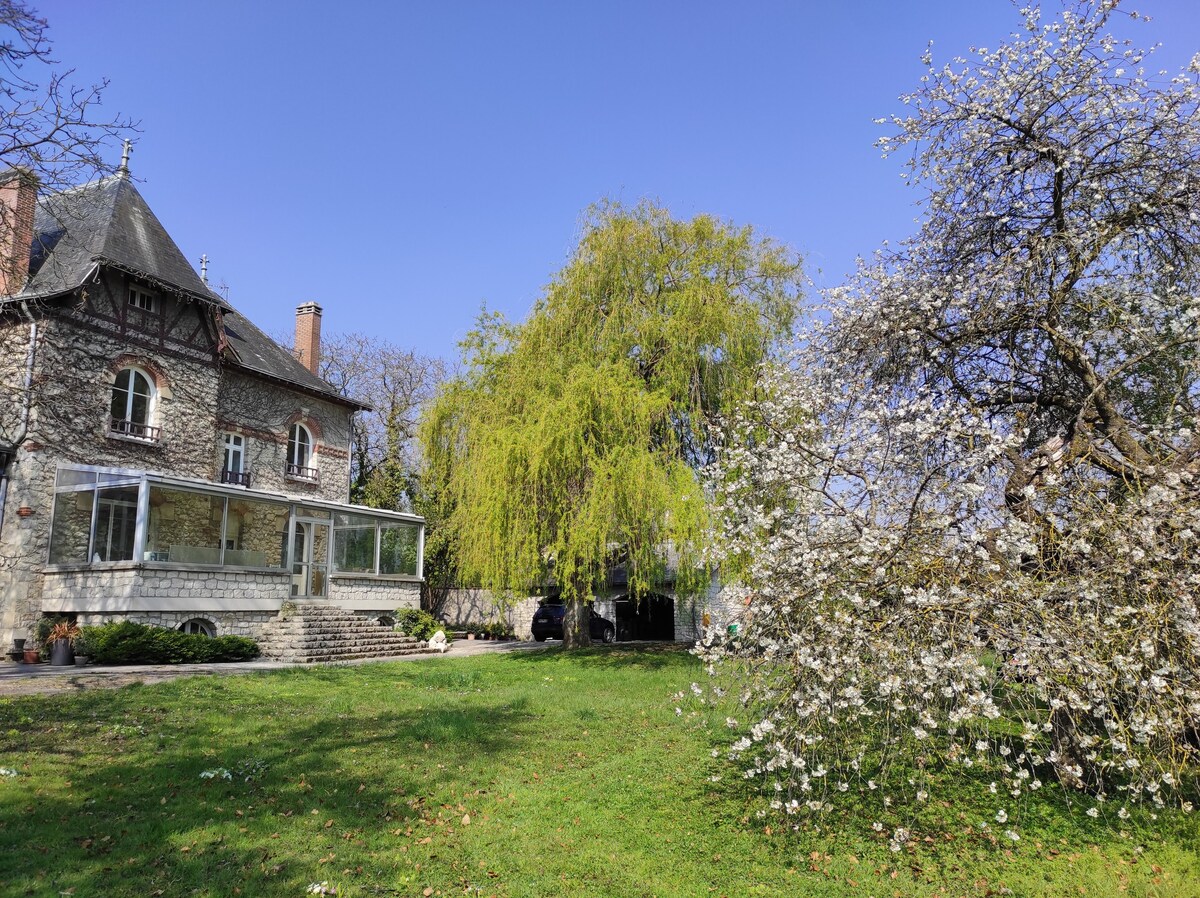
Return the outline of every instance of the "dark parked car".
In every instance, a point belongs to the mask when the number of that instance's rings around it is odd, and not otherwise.
[[[533,615],[531,628],[534,639],[540,643],[548,638],[563,639],[563,621],[566,608],[562,601],[551,599],[543,602]],[[591,639],[608,643],[615,642],[616,630],[614,624],[596,613],[590,604],[587,609]]]

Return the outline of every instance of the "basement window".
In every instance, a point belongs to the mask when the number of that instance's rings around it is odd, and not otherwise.
[[[214,638],[216,630],[215,626],[211,621],[201,618],[194,618],[185,622],[178,627],[178,630],[184,633],[189,634],[201,635],[210,638]]]

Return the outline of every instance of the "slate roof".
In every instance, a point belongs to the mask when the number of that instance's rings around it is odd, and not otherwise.
[[[225,302],[205,285],[127,176],[114,175],[82,186],[39,197],[30,258],[30,279],[19,298],[41,298],[71,291],[83,285],[98,263],[127,271],[166,291],[225,308]]]
[[[250,372],[357,409],[365,409],[370,406],[343,396],[300,363],[288,350],[276,343],[204,283],[127,176],[118,174],[74,188],[39,197],[30,257],[30,280],[19,295],[0,298],[0,307],[15,300],[44,299],[71,293],[85,283],[99,266],[119,269],[182,299],[208,304],[220,310],[227,340],[227,361]]]
[[[312,373],[289,352],[233,308],[227,305],[223,319],[226,336],[235,356],[231,361],[239,367],[259,375],[267,377],[361,410],[370,409],[368,405],[337,393],[329,384]]]

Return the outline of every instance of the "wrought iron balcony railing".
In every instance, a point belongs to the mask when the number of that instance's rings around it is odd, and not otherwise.
[[[285,472],[288,477],[314,482],[319,481],[319,472],[316,468],[297,465],[287,462]]]
[[[161,428],[130,420],[114,418],[110,419],[110,434],[156,443],[161,440]]]

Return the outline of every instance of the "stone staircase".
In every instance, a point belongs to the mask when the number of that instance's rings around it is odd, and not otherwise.
[[[415,654],[437,654],[414,637],[402,635],[370,618],[336,606],[304,603],[285,611],[264,625],[258,641],[263,657],[267,659],[301,663],[334,662],[362,659],[382,659]]]

